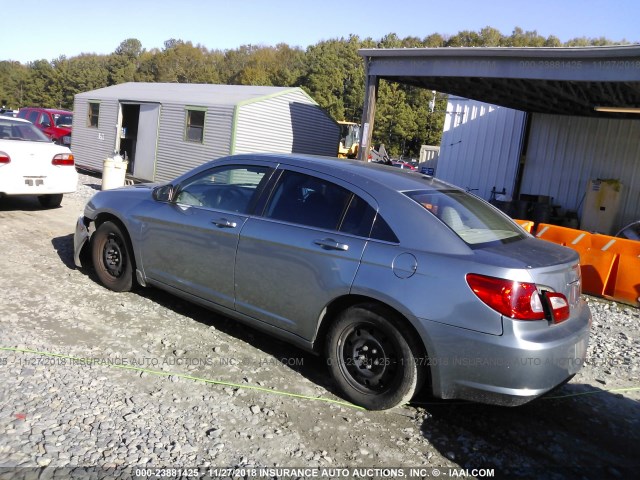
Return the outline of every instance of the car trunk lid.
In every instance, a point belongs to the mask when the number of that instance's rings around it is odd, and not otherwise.
[[[0,148],[7,152],[11,159],[10,165],[16,174],[25,177],[45,177],[58,168],[52,164],[53,157],[59,153],[68,153],[67,148],[57,147],[51,143],[10,140],[12,141],[6,141],[4,146]]]
[[[503,244],[497,246],[488,246],[477,249],[475,253],[491,263],[508,268],[525,269],[533,282],[542,290],[551,290],[564,295],[567,299],[571,308],[575,307],[579,301],[581,290],[581,278],[578,253],[572,249],[534,238],[528,238],[517,241]]]

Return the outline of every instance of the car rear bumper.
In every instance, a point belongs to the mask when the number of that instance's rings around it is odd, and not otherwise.
[[[542,325],[538,322],[524,322],[505,319],[504,333],[498,336],[485,334],[433,322],[422,322],[429,355],[428,363],[431,371],[433,392],[436,397],[447,399],[461,399],[508,406],[521,405],[540,396],[565,382],[578,372],[585,362],[591,319],[589,310],[582,301],[570,320],[554,326]]]
[[[67,172],[57,175],[7,177],[4,181],[0,178],[0,192],[9,195],[34,195],[57,194],[62,194],[76,192],[78,177],[74,168],[73,172]]]

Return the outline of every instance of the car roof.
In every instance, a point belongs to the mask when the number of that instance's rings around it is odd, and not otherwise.
[[[3,121],[6,120],[10,122],[23,123],[27,123],[31,124],[31,122],[25,119],[16,117],[8,116],[3,116],[1,117]]]
[[[19,110],[33,110],[44,111],[52,113],[63,114],[73,114],[73,112],[72,111],[57,109],[48,108],[34,107],[24,107]]]
[[[402,169],[377,163],[331,157],[299,154],[243,154],[225,158],[227,159],[240,158],[249,160],[254,159],[262,159],[274,161],[292,166],[297,166],[339,178],[355,185],[363,183],[374,183],[380,188],[390,189],[401,192],[428,189],[457,189],[459,188],[427,175],[406,169]]]

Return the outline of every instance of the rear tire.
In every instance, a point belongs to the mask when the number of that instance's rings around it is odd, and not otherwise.
[[[38,200],[40,204],[43,208],[55,208],[59,207],[61,203],[63,198],[63,194],[48,194],[46,195],[42,195],[38,196]]]
[[[383,410],[407,403],[422,386],[424,375],[424,368],[418,366],[416,360],[420,355],[421,350],[407,328],[403,326],[397,314],[386,308],[375,305],[357,305],[347,309],[341,313],[329,330],[327,346],[327,357],[331,374],[346,398],[353,402],[370,410]]]
[[[91,247],[92,261],[99,280],[106,288],[118,292],[131,291],[135,284],[135,272],[131,247],[128,238],[116,223],[108,221],[100,226],[93,235],[91,241]]]

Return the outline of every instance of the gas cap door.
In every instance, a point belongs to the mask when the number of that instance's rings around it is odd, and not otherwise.
[[[404,279],[409,278],[414,275],[417,269],[417,260],[415,256],[409,253],[405,252],[400,254],[395,257],[392,263],[392,269],[395,275],[399,278]]]

